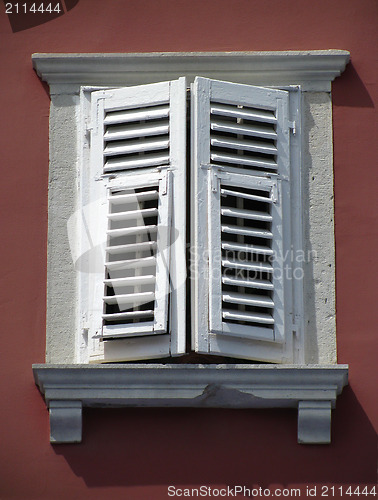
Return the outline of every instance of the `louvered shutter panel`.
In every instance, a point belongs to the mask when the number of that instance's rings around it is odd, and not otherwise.
[[[291,297],[291,287],[284,274],[285,260],[290,250],[289,156],[288,92],[197,78],[194,84],[193,171],[193,203],[195,203],[192,237],[195,258],[194,295],[198,310],[192,332],[193,346],[196,351],[265,361],[287,362],[292,359],[292,344],[289,325]]]
[[[282,307],[284,303],[281,278],[283,257],[281,232],[282,222],[279,182],[253,176],[219,173],[213,173],[215,185],[210,194],[209,226],[210,332],[222,333],[246,338],[272,341],[283,340],[283,324],[281,307],[276,307],[275,303]]]
[[[169,165],[170,161],[170,81],[156,84],[94,92],[93,97],[96,103],[94,111],[98,116],[94,118],[101,129],[100,132],[103,137],[102,153],[103,172],[108,173],[141,168]],[[100,114],[101,120],[97,119]]]
[[[94,344],[92,361],[110,361],[152,358],[183,353],[185,344],[185,324],[169,311],[170,302],[182,304],[185,298],[183,289],[177,286],[181,271],[178,266],[185,268],[185,240],[181,248],[176,244],[170,248],[180,234],[181,241],[185,236],[185,217],[181,209],[175,210],[178,200],[185,200],[178,188],[185,180],[185,129],[186,89],[185,78],[174,81],[117,89],[92,92],[91,137],[91,199],[101,199],[102,208],[99,217],[95,217],[93,230],[104,234],[103,267],[90,282],[93,314],[90,328]]]
[[[110,183],[108,199],[109,204],[105,272],[105,290],[104,294],[103,333],[104,338],[110,338],[143,335],[147,333],[161,334],[167,332],[169,285],[169,256],[171,225],[171,175],[169,171],[162,174],[151,174],[147,176],[138,176],[119,179]]]

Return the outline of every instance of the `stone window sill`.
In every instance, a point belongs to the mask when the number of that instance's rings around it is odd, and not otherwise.
[[[193,407],[218,408],[298,408],[298,443],[322,444],[330,442],[331,409],[335,407],[336,398],[347,383],[348,365],[241,365],[187,365],[131,364],[81,365],[35,364],[33,368],[35,381],[46,402],[50,416],[50,443],[67,443],[82,442],[82,407]]]

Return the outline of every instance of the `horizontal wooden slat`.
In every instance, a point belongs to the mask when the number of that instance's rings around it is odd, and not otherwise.
[[[211,120],[211,130],[218,132],[223,132],[242,135],[247,135],[257,137],[265,138],[275,140],[277,135],[273,128],[269,128],[255,124],[253,125],[247,125],[218,120]]]
[[[118,237],[122,236],[139,234],[152,233],[157,231],[157,226],[155,225],[142,225],[140,226],[133,227],[127,228],[123,228],[111,230],[108,230],[107,233],[110,237]]]
[[[119,195],[112,195],[109,199],[109,203],[116,205],[132,203],[143,201],[149,201],[158,199],[159,195],[158,190],[154,189],[156,190],[152,190],[140,192],[135,192]]]
[[[163,106],[158,106],[154,107],[137,109],[125,110],[108,113],[107,114],[104,119],[104,124],[107,125],[138,121],[155,119],[164,118],[169,116],[169,108],[168,104]]]
[[[256,158],[239,155],[226,154],[216,153],[212,152],[210,156],[212,161],[217,162],[223,162],[235,164],[240,165],[245,165],[247,166],[265,168],[273,170],[277,169],[277,164],[275,161],[268,159],[264,159],[264,160]]]
[[[123,221],[135,219],[140,218],[145,218],[154,216],[158,214],[158,208],[148,208],[150,209],[136,210],[132,210],[125,212],[121,212],[110,214],[109,213],[108,218],[112,221]]]
[[[114,126],[110,128],[105,132],[104,137],[105,141],[112,141],[142,137],[152,136],[159,135],[168,134],[169,130],[169,124],[167,123],[160,124],[160,123],[150,125],[144,124],[133,125],[133,126],[128,125],[124,125]]]
[[[248,193],[240,192],[222,188],[221,191],[221,195],[224,196],[232,196],[245,199],[256,201],[260,201],[266,203],[272,203],[272,199],[268,197],[265,197]]]
[[[147,310],[143,311],[134,311],[118,313],[110,314],[103,314],[102,317],[104,320],[111,321],[129,320],[136,319],[142,319],[146,317],[150,317],[154,315],[154,311],[152,310]]]
[[[241,226],[226,225],[222,225],[221,228],[222,232],[233,234],[243,235],[247,236],[263,238],[272,238],[272,232],[268,231],[269,230],[255,229],[249,228]]]
[[[273,250],[268,247],[244,244],[224,242],[222,242],[221,247],[222,245],[222,249],[232,251],[239,252],[243,252],[261,255],[273,255]]]
[[[263,122],[276,124],[277,120],[272,111],[268,110],[257,109],[239,108],[227,105],[219,104],[212,103],[210,107],[211,111],[211,114],[244,119],[246,120]]]
[[[233,311],[223,310],[222,315],[223,319],[230,320],[243,321],[264,324],[274,324],[274,318],[268,314],[258,313]]]
[[[152,316],[149,318],[142,318],[142,320],[137,322],[135,321],[128,324],[123,324],[119,322],[114,322],[113,325],[110,321],[103,325],[102,333],[104,338],[128,338],[138,336],[144,336],[150,334],[154,332],[154,328],[155,322]]]
[[[148,275],[144,276],[138,276],[122,278],[106,279],[104,281],[104,285],[111,286],[115,288],[128,287],[137,286],[155,283],[156,279],[155,275]]]
[[[105,265],[108,270],[118,270],[142,267],[153,267],[156,263],[156,257],[144,257],[146,258],[134,259],[124,260],[113,262],[107,262]]]
[[[248,262],[231,259],[222,259],[222,266],[225,267],[230,268],[247,270],[263,272],[271,273],[273,272],[273,268],[271,264],[258,262]]]
[[[167,149],[169,145],[169,139],[160,139],[140,141],[128,141],[117,143],[110,143],[105,147],[104,152],[104,156],[126,155],[128,154],[139,153],[156,150]]]
[[[105,173],[113,171],[130,169],[137,168],[150,167],[164,165],[169,163],[170,159],[170,155],[165,153],[163,154],[147,155],[144,157],[135,157],[128,159],[127,157],[123,158],[109,158],[106,162],[103,169]]]
[[[267,280],[252,279],[250,280],[232,277],[222,276],[222,283],[226,285],[231,285],[241,287],[258,288],[256,289],[273,290],[274,288],[274,284]]]
[[[244,140],[238,140],[230,138],[222,137],[211,137],[210,141],[212,146],[240,150],[245,151],[256,152],[264,154],[276,155],[277,151],[276,147],[268,144]]]
[[[238,218],[255,220],[262,221],[272,221],[272,216],[269,214],[261,212],[249,210],[242,209],[228,208],[222,208],[220,213],[224,216]]]
[[[246,294],[239,293],[223,292],[222,295],[222,300],[225,302],[240,304],[244,305],[261,307],[272,308],[274,307],[274,302],[270,297],[266,297],[258,295]]]
[[[120,294],[122,295],[106,296],[102,299],[108,304],[116,304],[120,305],[131,304],[137,304],[146,303],[155,300],[155,292],[140,292],[142,293]]]
[[[146,242],[123,245],[118,245],[114,246],[106,247],[106,252],[111,255],[117,255],[125,253],[138,252],[151,250],[152,252],[156,248],[157,244],[155,241],[148,241]]]

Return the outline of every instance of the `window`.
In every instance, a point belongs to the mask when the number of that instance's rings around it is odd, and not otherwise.
[[[196,77],[190,90],[184,78],[173,81],[116,89],[87,91],[90,104],[84,114],[89,132],[87,138],[90,155],[82,166],[81,186],[83,206],[79,212],[82,218],[71,233],[71,246],[84,235],[85,242],[80,248],[88,249],[89,273],[79,273],[83,324],[78,327],[88,338],[88,353],[84,361],[125,361],[172,356],[187,353],[185,306],[188,301],[184,274],[177,282],[178,268],[186,269],[192,294],[191,327],[193,351],[243,359],[277,362],[303,362],[303,335],[298,329],[303,315],[301,299],[293,310],[293,292],[296,287],[298,298],[303,294],[301,269],[292,257],[302,250],[299,220],[290,199],[300,199],[298,178],[300,165],[294,149],[300,144],[300,105],[298,87],[285,91]],[[297,318],[298,352],[294,357],[293,316]],[[191,199],[186,200],[185,178],[192,181]],[[192,229],[192,236],[186,240],[185,211]],[[189,247],[189,264],[185,264],[185,247]],[[185,146],[189,127],[192,140]],[[292,240],[292,223],[298,240]],[[293,263],[299,279],[293,279]],[[93,240],[104,244],[90,247]],[[101,247],[102,260],[96,262]],[[185,113],[188,99],[191,111]],[[290,113],[290,98],[294,103]]]
[[[50,125],[49,239],[47,337],[46,365],[34,366],[35,377],[49,407],[53,442],[80,441],[82,406],[107,404],[130,405],[161,404],[253,407],[274,404],[299,407],[299,442],[328,442],[330,410],[346,381],[347,367],[335,364],[334,277],[333,230],[321,214],[333,212],[330,81],[342,71],[349,57],[345,51],[317,51],[311,52],[218,54],[114,55],[36,55],[33,60],[39,74],[49,82],[52,101]],[[210,366],[162,364],[97,364],[101,362],[158,359],[188,352],[184,318],[187,297],[192,299],[190,318],[193,351],[231,357],[234,364]],[[186,281],[185,252],[189,240],[190,285]],[[60,423],[62,418],[73,422],[70,434]],[[67,238],[73,235],[74,267]],[[235,364],[235,358],[248,359],[252,364]],[[190,225],[192,230],[187,241],[185,228]],[[191,197],[185,201],[189,181]]]

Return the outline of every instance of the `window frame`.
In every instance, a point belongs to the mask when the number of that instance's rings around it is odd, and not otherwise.
[[[67,253],[66,230],[63,217],[69,218],[75,208],[77,200],[77,157],[88,152],[81,136],[81,127],[88,128],[80,110],[81,102],[85,103],[85,99],[80,99],[80,89],[94,90],[110,86],[132,85],[154,81],[161,77],[178,77],[185,74],[190,82],[197,73],[212,78],[251,84],[285,87],[289,84],[300,86],[304,122],[303,145],[297,145],[298,154],[305,153],[301,161],[305,171],[301,173],[301,181],[306,180],[303,192],[312,205],[305,204],[303,212],[308,221],[304,223],[304,240],[310,242],[315,237],[320,240],[320,232],[325,235],[320,244],[325,250],[317,262],[305,263],[305,286],[311,290],[304,298],[311,305],[306,308],[304,320],[311,333],[306,338],[304,363],[336,363],[335,322],[334,245],[332,225],[321,225],[320,219],[324,211],[333,220],[333,185],[331,137],[332,133],[331,108],[329,92],[332,80],[341,73],[349,59],[349,53],[345,51],[330,50],[302,52],[297,51],[257,53],[216,53],[164,54],[157,58],[155,54],[33,54],[33,64],[39,75],[49,83],[52,102],[50,126],[49,243],[49,259],[53,261],[59,251],[58,247],[64,249],[64,256],[59,255],[60,262],[64,269],[63,289],[58,287],[57,282],[62,279],[63,269],[56,271],[52,262],[48,262],[47,335],[46,361],[51,362],[80,362],[82,347],[75,355],[73,345],[83,346],[83,338],[75,338],[75,328],[72,317],[67,323],[64,313],[67,305],[78,314],[78,302],[69,298],[75,294],[71,256]],[[309,181],[310,170],[321,168],[327,184],[319,193]],[[313,283],[321,280],[322,273],[330,277],[322,290],[312,289]],[[327,201],[320,212],[317,207],[320,195]],[[294,317],[293,329],[299,333],[298,317]],[[316,118],[316,133],[309,129]],[[55,211],[56,204],[60,204],[61,218]],[[327,148],[322,157],[319,152],[325,144]],[[293,202],[300,205],[300,198]],[[308,230],[309,225],[316,229]],[[71,126],[76,123],[76,130]]]

